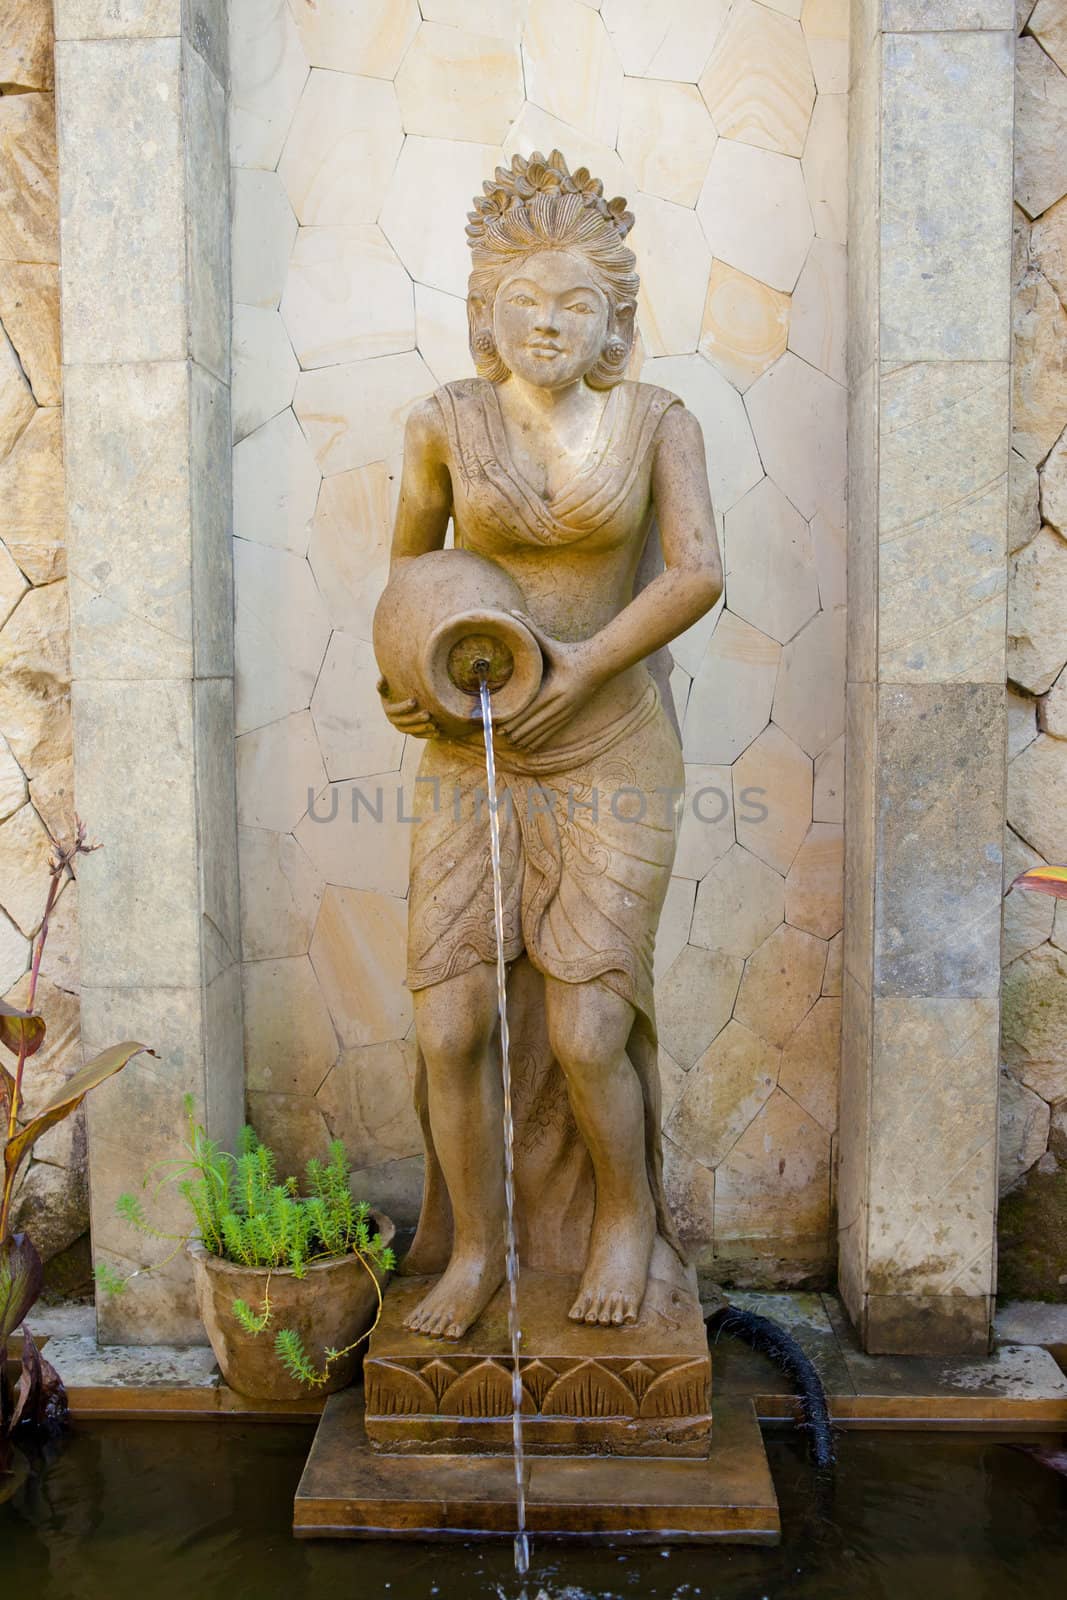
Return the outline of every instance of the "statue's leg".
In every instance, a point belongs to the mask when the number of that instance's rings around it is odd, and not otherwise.
[[[408,1327],[431,1336],[459,1338],[483,1310],[504,1276],[504,1207],[501,1078],[489,1061],[489,1047],[496,1020],[496,971],[486,962],[465,972],[414,993],[416,1035],[426,1064],[429,1114],[435,1146],[448,1190],[453,1214],[454,1234],[451,1258],[443,1276],[406,1319]]]
[[[583,1278],[570,1316],[575,1320],[616,1326],[636,1321],[645,1291],[655,1228],[655,1211],[649,1186],[645,1150],[644,1106],[640,1083],[626,1048],[634,1018],[634,1008],[614,992],[597,983],[571,984],[546,977],[546,1002],[549,1033],[554,1053],[566,1075],[574,1116],[590,1153],[596,1181],[596,1201],[593,1227]]]

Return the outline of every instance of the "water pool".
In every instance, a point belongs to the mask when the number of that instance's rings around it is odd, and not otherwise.
[[[813,1600],[1061,1600],[1067,1592],[1067,1481],[992,1437],[919,1433],[845,1433],[833,1493],[819,1492],[800,1441],[794,1433],[769,1432],[768,1451],[781,1504],[784,1539],[779,1549],[566,1547],[534,1541],[530,1576],[522,1583],[512,1571],[511,1543],[446,1545],[358,1542],[297,1542],[288,1534],[292,1497],[313,1435],[310,1426],[220,1423],[79,1423],[13,1502],[0,1508],[0,1570],[4,1600],[268,1600],[276,1596],[332,1595],[340,1600],[520,1600],[623,1600],[750,1600],[809,1597]]]

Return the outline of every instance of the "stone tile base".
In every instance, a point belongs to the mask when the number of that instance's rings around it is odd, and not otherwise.
[[[725,1542],[766,1545],[779,1543],[780,1525],[776,1498],[755,1412],[750,1400],[717,1409],[714,1439],[705,1459],[570,1457],[527,1457],[527,1528],[537,1537],[627,1538],[627,1542],[674,1543]],[[464,1538],[513,1534],[516,1528],[514,1475],[510,1455],[388,1455],[372,1450],[365,1436],[362,1393],[351,1390],[330,1397],[295,1498],[293,1532],[298,1537]]]

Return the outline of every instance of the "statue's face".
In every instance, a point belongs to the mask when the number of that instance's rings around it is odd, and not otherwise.
[[[597,362],[603,349],[609,327],[609,302],[580,257],[561,251],[544,251],[528,259],[499,285],[493,306],[493,331],[498,352],[509,369],[523,380],[542,388],[559,389],[580,380]]]

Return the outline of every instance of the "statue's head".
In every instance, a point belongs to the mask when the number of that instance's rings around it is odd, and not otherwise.
[[[607,389],[624,378],[632,347],[638,285],[635,256],[624,240],[634,220],[622,198],[604,201],[602,184],[583,168],[571,173],[562,154],[555,149],[547,159],[536,151],[528,160],[515,155],[510,169],[499,168],[474,203],[467,230],[473,261],[468,297],[470,348],[480,376],[499,383],[513,373],[541,387],[558,388],[582,378],[594,388]]]

